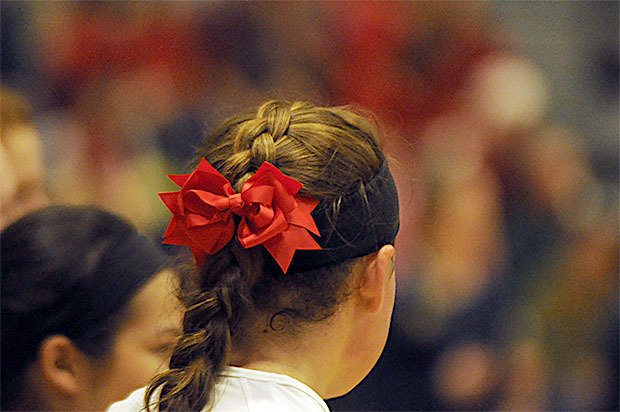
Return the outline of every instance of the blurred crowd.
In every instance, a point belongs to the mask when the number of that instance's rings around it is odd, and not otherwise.
[[[546,75],[493,19],[493,2],[259,2],[255,3],[183,2],[2,2],[2,82],[29,98],[31,109],[13,91],[2,89],[2,219],[43,202],[96,203],[121,214],[155,237],[160,237],[169,214],[154,193],[170,189],[165,174],[185,171],[204,132],[224,117],[269,98],[304,99],[325,104],[358,104],[374,112],[384,127],[385,146],[391,158],[401,198],[401,232],[397,240],[398,297],[391,336],[384,355],[369,377],[349,395],[330,402],[332,410],[618,410],[618,173],[599,177],[581,135],[550,116],[550,85]],[[608,76],[600,86],[617,107],[618,83]],[[24,108],[20,119],[4,118],[7,104]],[[617,153],[609,153],[610,163],[617,162]]]

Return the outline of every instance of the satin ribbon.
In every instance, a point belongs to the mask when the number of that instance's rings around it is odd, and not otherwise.
[[[274,166],[267,162],[263,163],[257,171],[243,186],[240,193],[236,192],[229,181],[214,168],[203,158],[193,173],[181,175],[168,175],[180,187],[180,191],[159,193],[160,198],[172,213],[173,217],[164,235],[163,243],[190,247],[198,265],[202,265],[207,255],[213,255],[223,248],[232,238],[235,232],[235,215],[242,217],[236,230],[239,241],[244,248],[251,248],[262,244],[286,274],[296,250],[321,250],[320,246],[310,233],[321,236],[311,213],[320,201],[296,195],[303,186],[300,182],[283,174]]]

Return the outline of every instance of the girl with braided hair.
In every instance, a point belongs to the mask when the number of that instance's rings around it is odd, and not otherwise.
[[[182,336],[173,351],[169,370],[157,376],[150,385],[111,407],[110,411],[171,410],[236,411],[329,411],[323,399],[345,395],[365,377],[376,362],[385,345],[394,303],[395,286],[393,242],[399,227],[397,192],[371,120],[348,107],[316,107],[306,103],[266,102],[253,114],[229,119],[214,131],[198,154],[201,159],[193,174],[169,176],[181,189],[159,195],[174,215],[164,237],[164,243],[189,246],[199,266],[195,277],[188,282]]]

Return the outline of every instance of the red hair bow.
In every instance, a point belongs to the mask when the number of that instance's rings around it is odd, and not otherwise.
[[[298,181],[281,173],[276,167],[267,162],[263,163],[254,175],[244,184],[240,193],[236,193],[230,182],[203,158],[195,171],[188,175],[168,175],[181,189],[176,192],[159,193],[160,198],[174,215],[164,235],[163,243],[190,247],[198,265],[202,265],[206,256],[214,254],[220,250],[231,240],[235,230],[234,214],[242,216],[237,231],[238,238],[243,248],[249,248],[262,244],[286,274],[296,250],[320,250],[320,246],[310,234],[320,235],[311,213],[319,201],[297,196],[302,184]]]

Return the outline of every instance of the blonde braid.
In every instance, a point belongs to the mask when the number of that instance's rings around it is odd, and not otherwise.
[[[235,137],[233,147],[234,153],[232,161],[244,166],[246,173],[239,178],[236,185],[238,190],[265,161],[277,165],[278,161],[277,150],[278,146],[286,143],[287,134],[291,121],[291,106],[287,103],[275,101],[268,101],[257,109],[256,118],[246,122],[239,127]]]

